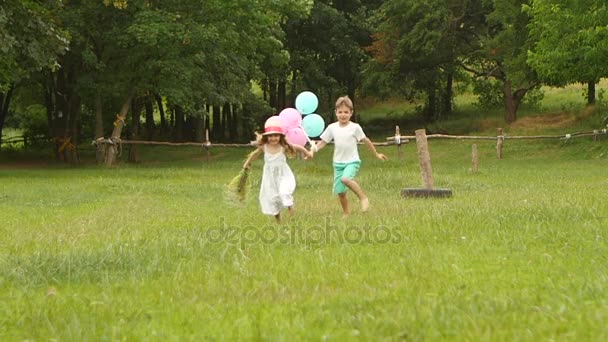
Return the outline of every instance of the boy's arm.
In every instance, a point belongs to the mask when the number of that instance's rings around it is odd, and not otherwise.
[[[376,148],[373,144],[373,143],[369,138],[365,137],[362,140],[369,149],[375,154],[378,159],[386,161],[388,159],[384,154],[380,153],[377,152]]]
[[[250,166],[251,162],[259,157],[263,151],[261,146],[258,146],[257,149],[250,153],[248,157],[244,163],[242,167],[247,170]]]

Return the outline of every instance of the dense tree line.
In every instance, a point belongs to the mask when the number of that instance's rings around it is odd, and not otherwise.
[[[119,119],[116,114],[124,107],[131,114],[126,126],[128,137],[140,139],[204,140],[203,131],[208,128],[214,141],[248,140],[264,118],[292,105],[299,91],[310,90],[320,95],[324,111],[338,95],[402,96],[407,99],[424,99],[424,114],[428,121],[451,115],[455,84],[470,82],[487,102],[503,101],[506,122],[516,121],[518,108],[527,94],[545,84],[559,86],[576,82],[589,83],[588,102],[594,102],[594,84],[608,74],[608,39],[608,12],[605,1],[529,0],[221,0],[190,1],[166,0],[126,0],[62,1],[4,0],[0,5],[0,133],[6,123],[50,136],[55,142],[56,157],[76,161],[78,143],[84,138],[107,136]],[[160,113],[160,120],[154,120],[154,113]]]

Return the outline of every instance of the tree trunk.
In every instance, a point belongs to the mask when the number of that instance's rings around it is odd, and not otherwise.
[[[590,81],[586,84],[588,85],[587,104],[588,105],[592,105],[595,103],[596,99],[595,95],[596,91],[596,84],[594,81]]]
[[[168,129],[166,120],[165,116],[165,112],[161,96],[158,94],[154,94],[159,112],[160,116],[161,134],[166,134]]]
[[[194,124],[194,128],[195,132],[194,133],[195,138],[194,142],[203,142],[204,140],[204,117],[195,117],[193,118]]]
[[[147,99],[138,98],[132,101],[131,112],[132,116],[132,120],[130,132],[131,132],[129,140],[139,140],[140,126],[141,104],[142,100],[146,102],[149,100]],[[138,153],[136,144],[130,144],[129,147],[129,154],[128,161],[132,163],[138,163]]]
[[[65,132],[64,136],[71,140],[68,146],[64,150],[66,157],[65,159],[71,164],[76,164],[80,162],[78,146],[79,142],[80,131],[81,123],[81,101],[80,96],[73,94],[70,99],[69,112],[69,126]]]
[[[443,113],[447,116],[449,116],[452,112],[453,108],[452,108],[453,86],[453,77],[452,73],[448,73],[446,82],[446,86],[444,95],[443,100]]]
[[[103,144],[98,142],[104,139],[103,116],[103,112],[102,101],[100,93],[98,92],[95,97],[95,138],[97,143],[96,146],[96,160],[97,164],[101,164],[105,158],[105,149]]]
[[[228,134],[230,142],[234,142],[236,138],[236,125],[237,123],[235,119],[235,114],[230,103],[225,103],[223,108],[223,112],[226,118],[226,125],[228,129]]]
[[[54,140],[54,144],[55,154],[58,159],[56,160],[61,160],[65,162],[62,146],[63,147],[66,142],[64,140],[64,133],[67,126],[68,108],[68,101],[69,91],[66,85],[67,81],[64,79],[66,78],[64,70],[60,69],[59,70],[56,75],[56,80],[53,89],[54,109],[52,113],[54,114],[52,119],[53,125],[53,131],[51,136]]]
[[[290,91],[292,95],[296,93],[298,77],[298,73],[295,71],[293,71],[291,75],[291,87]]]
[[[437,101],[438,103],[436,91],[434,88],[430,88],[428,89],[427,90],[427,101],[426,120],[427,122],[431,122],[436,117],[437,113]]]
[[[49,74],[47,78],[47,82],[44,86],[45,104],[47,115],[48,136],[52,139],[55,135],[55,114],[56,110],[55,91],[55,85],[53,79],[53,74]],[[59,153],[54,142],[53,144],[53,150],[56,160],[59,160]]]
[[[114,124],[114,128],[110,139],[112,143],[107,145],[106,158],[106,166],[112,166],[118,151],[117,147],[119,146],[121,133],[124,126],[125,120],[130,107],[133,96],[133,91],[131,91],[122,106],[118,117]]]
[[[233,142],[238,141],[239,137],[239,129],[238,131],[239,123],[240,119],[239,118],[240,113],[238,105],[233,105],[231,106],[232,110],[232,124],[230,127],[231,142]]]
[[[175,117],[175,141],[178,142],[182,142],[184,137],[184,112],[182,107],[178,105],[174,107]]]
[[[229,112],[229,107],[226,110],[226,106],[229,106],[227,103],[222,106],[221,117],[221,126],[220,124],[221,130],[221,135],[222,137],[226,137],[226,132],[228,127],[229,121],[228,123],[229,119],[228,117],[230,113]]]
[[[11,84],[7,92],[5,93],[0,93],[0,149],[1,151],[2,139],[2,133],[5,121],[8,115],[11,100],[14,89],[14,86]]]
[[[286,80],[282,80],[278,82],[277,97],[277,105],[281,108],[287,108],[287,103],[286,84]],[[295,104],[293,104],[292,107],[295,107]]]
[[[278,112],[284,108],[278,108],[277,97],[277,85],[275,80],[271,79],[270,79],[268,83],[269,83],[269,106],[273,108]]]
[[[205,118],[204,129],[206,133],[205,132],[206,136],[208,133],[206,132],[212,132],[211,129],[212,129],[211,124],[210,116],[210,112],[212,109],[210,105],[209,104],[205,104],[204,109],[205,107]]]
[[[218,141],[223,140],[223,134],[221,126],[221,114],[220,107],[216,105],[212,105],[212,136],[215,141]]]
[[[146,136],[147,140],[152,140],[154,136],[155,125],[154,120],[154,112],[153,108],[152,97],[150,96],[146,96],[144,100],[145,112],[145,116]]]
[[[56,151],[55,155],[59,157],[57,159],[67,163],[68,161],[66,150],[70,148],[69,133],[71,109],[72,93],[70,88],[71,84],[68,70],[59,69],[56,75],[56,79],[53,96],[55,105],[54,112],[55,116],[53,117],[54,131],[52,136],[55,142],[54,147]]]
[[[263,99],[267,104],[269,100],[268,87],[268,78],[264,78],[266,79],[262,79],[261,84],[262,91],[263,97]]]
[[[251,123],[252,114],[250,109],[247,103],[244,103],[242,107],[242,120],[241,120],[243,136],[248,139],[251,139],[253,131],[252,122]]]
[[[513,93],[511,82],[509,80],[505,80],[503,86],[503,92],[505,108],[505,122],[510,124],[517,120],[517,111],[523,97],[524,91],[522,95],[520,90]]]

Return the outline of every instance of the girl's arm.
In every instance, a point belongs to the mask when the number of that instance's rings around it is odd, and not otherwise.
[[[249,168],[252,161],[256,159],[262,154],[263,150],[262,151],[262,146],[258,146],[257,149],[250,153],[248,157],[244,163],[242,167],[245,169],[247,169]]]
[[[312,153],[306,149],[302,146],[298,145],[292,145],[295,150],[304,154],[307,157],[304,159],[309,159],[313,158],[313,153]]]
[[[384,154],[380,153],[377,152],[376,148],[373,144],[373,142],[368,138],[366,137],[362,139],[362,140],[369,149],[375,154],[378,159],[386,161],[388,159]]]
[[[318,142],[313,146],[311,146],[311,151],[314,153],[318,152],[320,150],[328,144],[323,140],[322,140]]]

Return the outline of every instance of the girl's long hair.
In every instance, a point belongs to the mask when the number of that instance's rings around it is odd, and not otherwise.
[[[294,147],[287,140],[284,134],[279,134],[280,137],[279,144],[284,147],[287,156],[289,157],[293,157],[296,155],[296,151]],[[257,133],[256,134],[256,141],[259,147],[260,146],[268,143],[268,135],[264,135]]]

